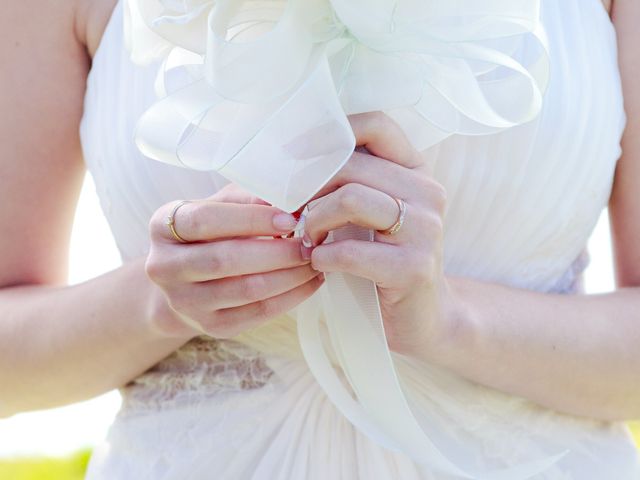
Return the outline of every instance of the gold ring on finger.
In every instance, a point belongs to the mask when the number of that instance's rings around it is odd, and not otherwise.
[[[394,235],[398,233],[402,227],[406,217],[407,206],[405,201],[397,197],[393,197],[398,206],[399,210],[398,216],[396,222],[390,227],[384,230],[377,230],[378,233],[385,235]]]
[[[192,202],[188,200],[182,200],[175,205],[172,210],[171,213],[167,216],[166,223],[172,235],[178,242],[183,243],[189,243],[187,240],[180,236],[176,229],[175,220],[176,215],[179,209],[183,206],[187,204]]]

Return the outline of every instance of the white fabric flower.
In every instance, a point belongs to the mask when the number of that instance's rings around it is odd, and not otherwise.
[[[381,110],[395,118],[418,150],[423,150],[452,134],[488,135],[532,120],[540,111],[548,77],[546,42],[540,21],[539,0],[125,0],[127,43],[134,61],[142,64],[163,58],[159,85],[160,99],[139,119],[135,142],[145,155],[167,163],[203,170],[214,170],[279,208],[293,212],[306,203],[350,158],[356,143],[346,115]],[[446,447],[431,440],[443,437],[432,429],[430,436],[418,422],[403,391],[386,341],[374,284],[358,277],[329,275],[323,299],[313,298],[299,310],[298,334],[309,368],[328,396],[353,424],[375,441],[447,475],[488,480],[529,478],[552,465],[560,455],[496,472],[473,472],[473,466],[452,462]],[[341,350],[329,356],[320,331],[319,314],[324,311],[332,346]],[[337,358],[352,390],[347,389],[332,367],[330,358]],[[363,366],[363,358],[368,369],[375,365],[375,379]]]
[[[215,169],[286,211],[298,209],[345,162],[353,148],[353,139],[345,115],[378,110],[386,111],[402,125],[415,146],[421,151],[454,133],[475,135],[491,133],[532,120],[539,113],[548,76],[545,36],[539,21],[539,1],[529,0],[227,0],[127,0],[127,40],[134,62],[145,63],[168,56],[172,49],[187,51],[201,58],[199,68],[189,67],[190,82],[152,107],[139,124],[138,143],[145,154],[162,161],[205,170]],[[253,161],[239,158],[255,150],[266,150],[270,157],[260,160],[279,176],[268,189],[251,179]],[[513,55],[524,48],[538,50],[533,62],[523,66]],[[291,129],[288,135],[274,135],[276,129]],[[313,118],[301,125],[293,125],[303,116]],[[318,104],[331,112],[319,113]],[[329,135],[331,146],[323,144]]]

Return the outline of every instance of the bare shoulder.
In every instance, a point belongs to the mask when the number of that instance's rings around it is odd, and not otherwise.
[[[59,282],[64,281],[69,234],[78,192],[84,171],[78,130],[82,113],[86,78],[90,63],[85,45],[79,40],[77,28],[78,0],[17,0],[4,2],[0,23],[0,113],[0,176],[2,183],[0,190],[0,224],[12,226],[13,234],[0,238],[0,286]]]
[[[640,86],[637,81],[640,76],[640,30],[637,26],[640,21],[640,2],[636,0],[615,0],[612,11],[612,18],[616,31],[618,42],[620,73],[622,81],[627,122],[622,141],[622,156],[618,162],[610,206],[610,212],[618,282],[620,286],[640,286],[640,212]]]
[[[74,0],[77,2],[76,19],[78,37],[85,46],[90,57],[93,57],[99,45],[106,27],[117,3],[117,0]]]

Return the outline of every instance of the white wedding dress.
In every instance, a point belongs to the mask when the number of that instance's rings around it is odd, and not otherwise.
[[[615,32],[600,0],[543,0],[542,15],[549,43],[551,75],[541,114],[534,120],[496,134],[476,136],[453,135],[424,152],[438,181],[446,187],[449,198],[445,224],[446,272],[531,290],[571,295],[581,293],[581,274],[588,262],[585,245],[609,196],[625,121],[617,62]],[[287,315],[229,341],[199,336],[122,388],[123,404],[105,440],[93,453],[86,477],[91,480],[280,479],[450,479],[398,452],[385,449],[353,426],[331,402],[310,371],[299,348],[295,321]],[[396,368],[424,420],[439,432],[451,460],[470,459],[481,470],[492,470],[567,452],[558,462],[533,478],[549,480],[631,480],[640,478],[640,459],[624,425],[565,415],[461,379],[445,371],[397,357]],[[132,136],[138,117],[156,100],[153,89],[158,64],[143,67],[133,64],[123,42],[123,5],[118,3],[94,59],[88,82],[81,134],[86,163],[95,180],[100,200],[124,262],[148,253],[148,221],[158,206],[175,199],[207,197],[227,183],[220,175],[178,168],[143,157],[134,145]]]

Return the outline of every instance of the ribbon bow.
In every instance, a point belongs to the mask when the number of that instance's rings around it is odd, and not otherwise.
[[[489,134],[530,121],[539,113],[548,79],[547,44],[540,21],[539,0],[125,0],[125,36],[133,61],[142,64],[163,58],[156,87],[160,99],[145,112],[137,124],[136,143],[143,154],[167,163],[200,170],[214,170],[281,209],[293,212],[309,201],[349,159],[355,148],[355,139],[346,115],[383,109],[401,125],[416,148],[421,151],[453,134]],[[436,446],[416,419],[403,390],[387,345],[375,285],[364,279],[344,274],[329,274],[320,305],[317,297],[301,307],[306,313],[298,316],[298,336],[309,368],[330,399],[353,424],[372,439],[444,474],[481,479],[527,479],[551,466],[559,456],[492,472],[477,472],[469,465],[456,465]],[[335,356],[347,380],[348,388],[334,370],[320,331],[322,311]],[[348,238],[372,239],[371,232],[349,227],[333,232],[333,239]],[[528,63],[515,58],[525,50]]]

